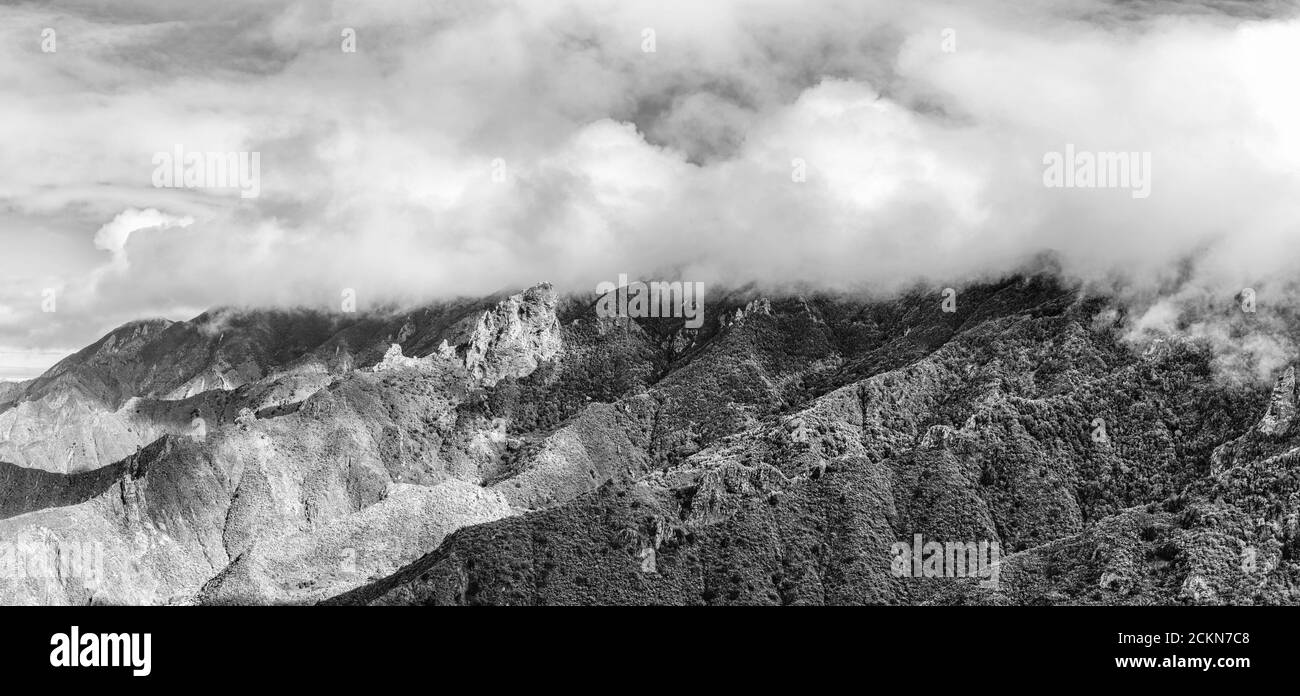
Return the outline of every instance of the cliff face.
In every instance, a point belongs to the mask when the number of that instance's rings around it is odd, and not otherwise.
[[[1155,351],[1133,350],[1110,321],[1112,305],[1041,278],[1015,278],[962,290],[958,312],[942,312],[938,295],[915,294],[882,303],[835,296],[763,297],[743,291],[710,296],[715,317],[693,332],[676,320],[599,319],[585,299],[560,297],[546,284],[514,295],[348,319],[332,331],[268,329],[271,319],[229,319],[213,335],[220,345],[257,345],[259,358],[236,379],[220,364],[196,365],[173,380],[103,379],[101,383],[154,385],[119,402],[137,440],[108,439],[129,450],[109,465],[78,468],[0,466],[0,537],[52,550],[102,543],[105,570],[97,583],[30,572],[14,583],[0,572],[0,602],[217,603],[943,603],[1294,602],[1297,496],[1294,374],[1286,372],[1271,393],[1216,380],[1210,351],[1197,344],[1171,343]],[[896,575],[895,543],[928,540],[997,543],[1001,554],[999,584]],[[187,397],[196,375],[223,374],[226,382]],[[137,335],[127,355],[146,354],[152,338]],[[29,461],[51,456],[26,442]]]

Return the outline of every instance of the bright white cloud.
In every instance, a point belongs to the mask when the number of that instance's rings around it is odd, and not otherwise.
[[[165,229],[176,227],[187,227],[195,222],[192,217],[170,215],[152,208],[143,210],[131,208],[120,213],[96,232],[93,241],[96,248],[112,252],[116,258],[122,253],[131,234],[139,230],[152,228]]]

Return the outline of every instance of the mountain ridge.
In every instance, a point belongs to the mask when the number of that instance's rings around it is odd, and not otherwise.
[[[281,356],[259,376],[167,401],[133,395],[121,402],[142,427],[127,456],[83,473],[36,473],[37,467],[0,466],[13,492],[0,502],[0,532],[11,538],[86,539],[87,529],[111,543],[110,579],[93,591],[42,582],[0,588],[6,601],[126,603],[797,603],[1130,602],[1152,586],[1166,603],[1241,599],[1241,577],[1191,540],[1207,534],[1185,511],[1254,508],[1216,492],[1210,481],[1292,456],[1279,440],[1295,430],[1284,383],[1274,395],[1216,379],[1208,347],[1176,341],[1155,352],[1133,350],[1121,327],[1103,320],[1114,301],[1042,275],[1014,277],[961,289],[956,311],[944,312],[940,295],[919,291],[881,302],[832,293],[764,296],[751,288],[710,294],[711,319],[694,332],[675,319],[601,319],[588,297],[559,295],[546,283],[518,293],[423,308],[386,318],[360,316],[318,341],[257,343],[259,321],[235,317],[231,355]],[[937,538],[997,541],[1004,550],[1003,590],[890,575],[889,549],[914,533]],[[1276,531],[1241,533],[1219,543],[1254,548],[1268,566],[1260,601],[1287,601],[1295,539],[1284,510]],[[178,386],[131,367],[124,378],[83,383]],[[1092,562],[1059,553],[1082,544],[1095,550]],[[1093,439],[1097,418],[1110,425],[1108,441]],[[1128,566],[1104,554],[1155,558]],[[324,335],[319,319],[307,319],[305,334]],[[1268,474],[1268,486],[1290,486],[1291,478]],[[218,311],[202,315],[205,326],[223,321]],[[1063,587],[1060,577],[1088,579]]]

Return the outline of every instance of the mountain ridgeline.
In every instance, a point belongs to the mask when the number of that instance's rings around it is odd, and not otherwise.
[[[42,604],[956,604],[1295,603],[1300,575],[1300,433],[1294,372],[1284,371],[1273,390],[1223,380],[1207,345],[1173,338],[1138,347],[1126,342],[1123,307],[1046,276],[1026,276],[964,288],[948,312],[940,294],[919,291],[884,300],[830,294],[764,295],[751,288],[710,292],[704,325],[692,330],[681,320],[598,317],[593,297],[562,296],[550,287],[372,315],[219,309],[188,322],[142,321],[118,329],[35,379],[0,391],[0,532],[20,560],[71,545],[102,547],[102,570],[93,581],[60,573],[0,573],[0,602]],[[924,539],[995,543],[1001,550],[997,582],[898,573],[895,545]]]

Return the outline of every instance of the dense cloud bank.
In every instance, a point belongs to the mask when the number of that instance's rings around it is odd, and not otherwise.
[[[1163,331],[1192,332],[1238,349],[1244,342],[1226,322],[1243,287],[1256,291],[1260,315],[1291,302],[1287,278],[1300,249],[1300,89],[1300,26],[1289,5],[1264,3],[955,3],[718,1],[714,2],[386,2],[364,7],[342,2],[173,3],[160,1],[0,7],[0,115],[7,133],[0,145],[0,348],[77,348],[114,324],[152,314],[183,318],[212,305],[332,305],[351,287],[360,306],[489,292],[548,279],[562,289],[587,291],[622,274],[780,288],[800,284],[888,293],[918,283],[944,287],[1017,270],[1048,252],[1064,275],[1127,298],[1138,307],[1127,328],[1137,337]],[[248,199],[233,189],[157,188],[155,155],[179,146],[189,153],[260,152],[259,195]],[[1046,185],[1048,164],[1069,152],[1072,175],[1081,154],[1137,153],[1148,189]],[[1270,342],[1268,365],[1288,359],[1289,343]],[[57,312],[40,311],[48,288],[59,298]],[[45,28],[57,35],[57,51],[42,51]]]

